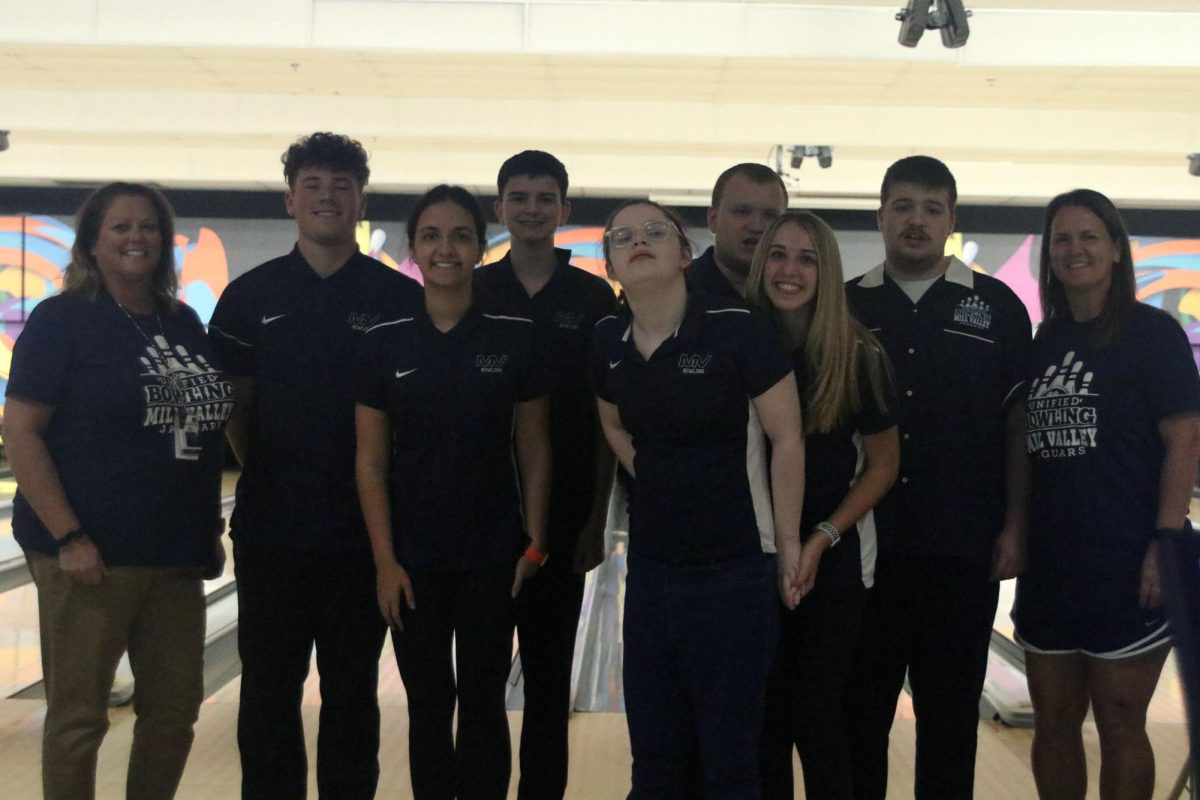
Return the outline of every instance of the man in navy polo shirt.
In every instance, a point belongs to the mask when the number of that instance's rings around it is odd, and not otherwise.
[[[369,176],[366,153],[357,141],[329,133],[315,133],[294,143],[283,156],[287,213],[296,219],[299,240],[292,252],[257,267],[231,282],[220,299],[209,326],[210,339],[235,387],[235,407],[226,434],[243,467],[232,522],[239,607],[239,650],[243,666],[238,727],[244,798],[305,798],[307,766],[300,704],[314,644],[320,676],[321,706],[317,754],[317,784],[321,797],[335,799],[374,798],[378,775],[379,713],[377,700],[378,666],[386,629],[376,601],[374,565],[356,494],[354,471],[354,361],[360,338],[381,316],[422,303],[419,285],[358,251],[356,229],[365,212],[364,189]]]
[[[517,622],[525,697],[520,748],[519,800],[562,799],[567,782],[570,681],[576,633],[584,589],[584,574],[602,561],[608,501],[615,460],[600,431],[588,374],[588,357],[593,325],[615,308],[615,296],[608,282],[569,264],[570,251],[554,247],[554,232],[569,218],[568,177],[564,165],[550,153],[528,149],[509,158],[500,168],[495,213],[510,233],[510,251],[500,261],[476,270],[476,283],[482,305],[497,304],[534,319],[537,341],[551,379],[550,416],[553,472],[547,530],[549,560],[524,586],[517,600]]]
[[[955,223],[956,184],[943,162],[917,155],[892,164],[883,180],[878,221],[885,245],[885,262],[846,286],[853,313],[879,338],[894,365],[898,399],[895,411],[901,437],[900,477],[877,511],[879,549],[875,584],[865,613],[855,668],[846,693],[857,798],[883,799],[886,793],[888,736],[906,671],[912,691],[917,729],[916,798],[970,798],[973,793],[978,708],[1000,580],[1015,576],[1022,564],[1027,481],[1021,431],[1023,365],[1032,329],[1025,306],[1007,286],[943,253]]]
[[[742,298],[753,255],[759,240],[770,222],[786,210],[788,203],[788,194],[781,177],[765,165],[748,162],[735,165],[724,171],[714,184],[711,205],[707,213],[708,228],[714,235],[714,243],[692,262],[685,272],[689,288],[725,298]]]

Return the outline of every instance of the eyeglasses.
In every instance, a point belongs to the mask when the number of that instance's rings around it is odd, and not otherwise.
[[[644,235],[647,241],[655,243],[665,241],[673,235],[679,235],[678,227],[666,220],[651,220],[639,226],[626,226],[614,228],[606,232],[605,235],[612,249],[623,249],[631,246],[637,236],[639,228]]]

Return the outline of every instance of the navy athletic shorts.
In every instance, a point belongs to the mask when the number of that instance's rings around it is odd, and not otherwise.
[[[1090,591],[1071,591],[1070,580],[1051,580],[1031,576],[1018,579],[1016,600],[1012,614],[1016,642],[1029,652],[1053,655],[1080,653],[1096,658],[1117,659],[1138,655],[1170,643],[1170,633],[1164,608],[1142,609],[1138,603],[1139,573],[1107,576],[1103,584],[1094,585]]]

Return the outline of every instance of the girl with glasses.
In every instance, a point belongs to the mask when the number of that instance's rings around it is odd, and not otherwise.
[[[778,597],[793,608],[802,595],[798,537],[803,479],[803,445],[796,383],[765,319],[742,304],[688,291],[683,277],[692,253],[678,217],[657,204],[637,199],[618,208],[605,227],[604,251],[609,275],[623,285],[627,306],[596,324],[594,364],[600,418],[609,442],[633,479],[624,624],[624,695],[633,759],[631,799],[677,797],[697,780],[685,774],[690,744],[697,746],[705,795],[735,798],[759,797],[758,746],[766,681],[776,635]],[[771,444],[769,464],[763,433]]]

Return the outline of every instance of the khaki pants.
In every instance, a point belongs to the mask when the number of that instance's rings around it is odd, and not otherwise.
[[[42,659],[47,705],[43,742],[43,784],[45,800],[91,800],[95,794],[97,752],[109,725],[107,702],[121,656],[127,649],[135,679],[134,709],[136,718],[127,781],[128,800],[168,800],[174,796],[193,740],[193,727],[203,695],[203,654],[206,606],[199,570],[155,567],[112,567],[99,586],[88,586],[68,578],[59,568],[57,558],[28,553],[28,560],[38,592]]]

